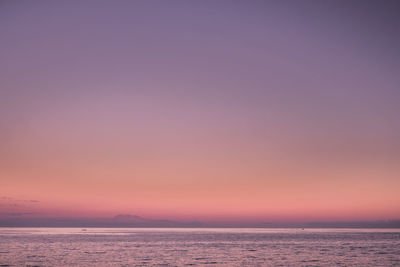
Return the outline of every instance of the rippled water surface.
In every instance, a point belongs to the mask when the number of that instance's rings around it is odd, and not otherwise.
[[[90,228],[86,229],[74,228],[0,228],[0,266],[147,266],[151,265],[160,266],[202,266],[206,265],[219,266],[400,266],[400,230],[396,229],[245,229],[113,229]]]

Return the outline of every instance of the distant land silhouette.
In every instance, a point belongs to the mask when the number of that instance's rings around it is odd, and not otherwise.
[[[262,228],[277,228],[282,227],[295,228],[400,228],[400,220],[387,220],[365,221],[339,221],[331,222],[327,221],[313,222],[248,222],[226,221],[211,222],[193,221],[176,221],[164,219],[151,219],[142,217],[137,215],[127,214],[119,214],[110,218],[58,218],[24,217],[19,214],[8,214],[6,216],[0,214],[0,227],[142,227],[159,227],[184,228],[237,227]]]

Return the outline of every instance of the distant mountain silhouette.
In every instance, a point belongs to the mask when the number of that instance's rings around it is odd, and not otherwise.
[[[184,222],[162,219],[155,219],[145,218],[137,215],[129,214],[119,214],[113,217],[107,218],[60,218],[26,217],[24,213],[19,214],[15,213],[0,214],[0,227],[132,227],[145,228],[143,227],[180,228],[213,227],[238,227],[261,228],[400,228],[400,220],[361,221],[321,222],[306,222],[302,223],[290,222],[237,222],[233,221],[219,222],[211,222],[189,221]]]
[[[202,227],[203,223],[196,221],[184,222],[160,219],[151,219],[142,217],[137,215],[127,214],[119,214],[111,218],[40,218],[17,216],[13,215],[13,216],[8,215],[5,217],[0,216],[0,227]]]
[[[119,221],[145,221],[148,220],[144,218],[136,215],[126,214],[120,214],[115,216],[114,215],[113,219]]]

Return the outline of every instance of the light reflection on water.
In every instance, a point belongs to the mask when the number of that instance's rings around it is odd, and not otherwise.
[[[25,227],[16,228],[10,227],[0,227],[0,236],[9,234],[14,235],[51,234],[100,234],[119,235],[121,234],[126,235],[145,232],[171,232],[196,233],[203,232],[226,233],[301,233],[380,233],[400,233],[400,229],[392,228],[394,229],[358,228],[76,228],[78,227],[71,228],[37,227],[33,228]]]
[[[151,265],[168,266],[203,265],[226,266],[330,266],[334,265],[349,266],[400,266],[400,229],[276,229],[254,228],[0,228],[0,265],[11,266],[146,266]]]

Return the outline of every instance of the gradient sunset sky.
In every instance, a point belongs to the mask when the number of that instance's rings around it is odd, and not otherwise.
[[[179,220],[238,220],[299,221],[400,219],[400,5],[394,1],[0,1],[0,219],[8,216],[45,217],[107,217],[119,214],[134,214],[146,217]]]

